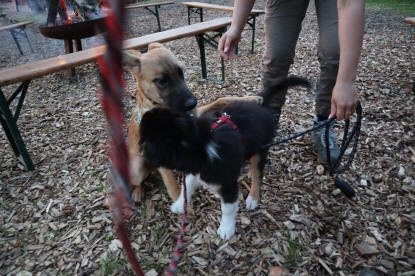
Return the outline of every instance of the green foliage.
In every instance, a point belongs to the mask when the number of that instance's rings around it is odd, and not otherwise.
[[[101,274],[104,275],[130,275],[128,274],[132,271],[128,271],[129,269],[128,265],[125,259],[119,259],[116,255],[115,253],[109,252],[106,256],[105,258],[101,258],[100,261],[102,265],[101,270]]]
[[[301,257],[302,253],[306,251],[306,246],[302,245],[298,239],[291,239],[288,235],[286,240],[288,244],[288,248],[287,265],[286,263],[287,268],[289,268],[295,265]]]
[[[406,16],[415,16],[415,1],[413,0],[367,0],[366,2],[366,6],[369,7],[374,7],[384,12],[396,14],[400,14]]]
[[[112,237],[112,233],[110,232],[106,234],[105,239],[106,241],[110,241],[111,237]]]

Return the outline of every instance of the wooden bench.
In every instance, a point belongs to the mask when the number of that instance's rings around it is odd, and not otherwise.
[[[229,12],[233,12],[234,7],[230,6],[225,6],[213,4],[204,3],[200,2],[182,2],[183,5],[187,6],[188,12],[188,24],[191,24],[191,19],[193,14],[199,14],[200,21],[203,22],[203,9],[208,9]],[[255,33],[256,17],[260,15],[265,14],[265,10],[252,9],[249,15],[247,23],[250,28],[251,28],[252,32],[252,36],[251,53],[255,52],[254,51]],[[236,46],[235,50],[237,54],[238,49]]]
[[[124,8],[129,9],[143,8],[148,11],[152,14],[156,16],[158,27],[158,31],[161,32],[161,26],[158,9],[163,5],[174,4],[174,2],[159,2],[154,3],[138,4],[134,4],[128,5]],[[154,10],[151,9],[151,7],[154,7]]]
[[[104,53],[106,46],[100,46],[82,51],[28,63],[10,68],[0,70],[0,121],[15,154],[20,161],[30,170],[34,170],[34,166],[28,153],[17,126],[17,121],[31,80],[49,74],[72,68],[77,66],[95,61],[97,57]],[[218,44],[207,32],[217,32],[219,37],[231,22],[231,18],[225,17],[212,20],[165,31],[125,40],[123,47],[125,49],[142,49],[146,48],[148,44],[155,42],[167,42],[186,37],[195,36],[197,40],[200,52],[202,72],[202,77],[207,78],[206,62],[205,55],[205,41],[209,44]],[[6,98],[1,87],[17,83],[22,83],[8,100]],[[14,115],[10,109],[10,105],[16,98],[20,94]],[[224,78],[224,70],[222,66],[222,78]]]
[[[18,34],[19,35],[25,38],[26,38],[32,52],[34,52],[30,41],[26,33],[25,29],[26,25],[33,23],[32,21],[28,21],[24,22],[16,23],[4,26],[0,26],[0,32],[2,31],[6,31],[8,30],[12,36],[21,55],[24,55],[17,38]]]

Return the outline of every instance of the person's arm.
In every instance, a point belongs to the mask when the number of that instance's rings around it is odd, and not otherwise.
[[[239,41],[241,37],[241,34],[248,19],[251,10],[254,4],[255,0],[234,0],[234,7],[231,25],[227,32],[223,35],[219,41],[218,50],[221,56],[228,60],[233,59],[237,56],[233,52],[234,47]]]
[[[348,119],[355,111],[359,99],[357,94],[357,90],[355,86],[355,82],[358,64],[362,46],[364,27],[365,0],[338,0],[337,3],[338,7],[339,27],[340,56],[339,67],[336,83],[333,92],[331,102],[331,111],[330,118],[335,116],[339,120]]]

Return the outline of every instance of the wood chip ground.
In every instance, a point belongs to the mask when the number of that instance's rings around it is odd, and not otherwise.
[[[220,202],[207,192],[198,192],[192,202],[194,213],[185,234],[185,245],[179,267],[179,275],[267,275],[272,267],[278,267],[292,275],[355,275],[365,267],[384,275],[413,275],[415,262],[415,95],[411,90],[415,77],[415,28],[402,22],[403,16],[385,14],[369,8],[366,13],[365,37],[357,81],[357,85],[364,112],[359,150],[351,169],[343,176],[356,190],[356,197],[350,200],[337,192],[331,177],[318,166],[309,136],[271,149],[261,189],[261,200],[258,210],[246,211],[243,200],[237,219],[236,235],[228,241],[221,241],[216,234],[220,213]],[[108,179],[107,126],[97,97],[98,73],[96,65],[89,64],[76,68],[76,77],[68,79],[64,72],[49,75],[32,81],[18,124],[36,167],[35,171],[29,172],[18,163],[5,137],[4,130],[0,132],[0,275],[125,275],[133,273],[125,260],[111,220],[111,215],[104,202],[111,189]],[[133,244],[145,272],[152,276],[163,272],[170,260],[180,224],[180,216],[170,213],[171,202],[158,176],[152,176],[146,183],[145,201],[135,207],[135,214],[130,221]],[[188,85],[202,105],[222,96],[257,95],[261,90],[261,58],[264,48],[264,17],[258,17],[255,54],[242,54],[235,62],[226,62],[226,82],[201,80],[199,53],[195,37],[165,43],[183,64]],[[25,41],[20,41],[26,55],[20,56],[9,33],[2,31],[0,42],[0,69],[64,53],[63,42],[45,38],[38,33],[37,23],[26,27],[35,52],[31,53]],[[305,76],[316,84],[319,71],[316,45],[318,38],[314,7],[309,8],[297,46],[297,54],[290,74]],[[312,125],[314,93],[300,89],[290,91],[281,117],[280,136],[284,136]],[[128,11],[128,37],[135,37],[157,31],[155,17],[143,10]],[[176,4],[160,9],[163,30],[187,25],[187,11],[177,0]],[[211,78],[220,78],[220,59],[215,50],[207,48],[208,73]],[[125,99],[128,117],[134,104],[135,81],[126,73],[129,96]],[[240,46],[241,51],[249,51],[250,31],[245,31]],[[84,49],[100,45],[103,39],[97,37],[84,40]],[[205,11],[205,19],[231,15],[215,11]],[[239,182],[249,185],[249,178],[245,169]],[[9,97],[17,85],[1,88]],[[241,185],[242,195],[247,197],[246,185]],[[264,1],[257,1],[256,7],[264,8]]]

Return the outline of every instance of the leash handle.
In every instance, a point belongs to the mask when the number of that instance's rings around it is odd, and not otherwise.
[[[330,158],[329,139],[329,125],[327,125],[325,131],[325,135],[326,151],[329,169],[330,175],[337,174],[341,174],[345,172],[350,166],[354,158],[357,151],[358,143],[360,135],[361,128],[362,110],[361,104],[359,101],[356,110],[357,118],[349,138],[348,135],[350,123],[350,119],[346,120],[345,124],[344,133],[341,145],[339,157],[335,161],[333,166]],[[345,152],[349,146],[353,139],[353,144],[351,153],[345,164],[342,168],[339,168],[341,162],[342,156],[343,158]]]

